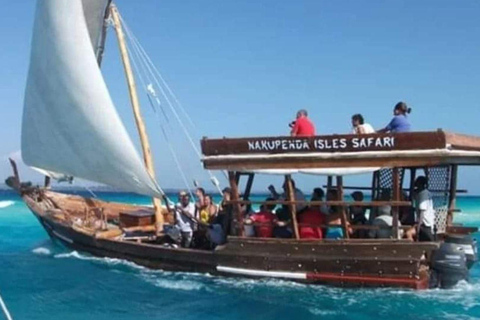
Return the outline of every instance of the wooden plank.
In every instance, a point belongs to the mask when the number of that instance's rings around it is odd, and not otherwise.
[[[396,201],[400,201],[400,184],[399,169],[397,168],[393,168],[393,173],[392,171],[393,179],[393,200]],[[393,219],[392,225],[393,229],[393,235],[395,239],[399,239],[399,208],[398,206],[394,206],[392,207]]]
[[[452,225],[454,226],[448,226],[446,231],[448,235],[449,234],[469,234],[473,233],[478,232],[479,228],[477,227],[470,227],[458,226]]]
[[[420,132],[389,134],[379,134],[377,133],[359,136],[357,135],[330,135],[310,137],[260,137],[229,139],[210,139],[204,138],[201,143],[202,153],[207,156],[214,155],[245,154],[264,154],[287,153],[322,152],[353,152],[368,151],[441,149],[446,147],[446,143],[445,134],[440,131],[435,132]]]
[[[234,210],[236,234],[242,236],[244,235],[243,216],[243,214],[239,200],[239,191],[237,181],[237,177],[235,173],[229,170],[228,174],[230,185],[232,192],[231,197],[233,201],[232,202],[234,205]]]
[[[352,186],[344,186],[343,189],[346,190],[360,190],[371,191],[372,189],[372,187]],[[445,192],[450,191],[450,189],[446,190],[440,189],[429,189],[430,192],[435,193]],[[456,191],[457,195],[459,193],[468,193],[468,190],[464,189],[457,189]],[[410,188],[403,188],[400,190],[405,191],[410,191]],[[327,188],[327,185],[323,185],[323,188]]]
[[[447,226],[448,226],[452,225],[453,221],[453,214],[455,211],[456,202],[457,184],[458,167],[457,165],[453,165],[451,166],[450,175],[450,187],[449,198],[448,202],[449,208],[447,215]]]
[[[253,174],[248,174],[248,178],[247,182],[243,196],[243,200],[247,200],[248,201],[250,196],[253,183],[255,175]],[[246,212],[250,212],[252,208],[251,209],[251,204],[248,204],[247,207]]]
[[[455,133],[445,132],[445,136],[446,142],[452,149],[459,150],[463,150],[480,151],[480,137]]]
[[[292,223],[295,239],[299,239],[300,238],[299,234],[296,207],[296,205],[292,203],[289,206],[291,214]],[[295,189],[292,182],[291,175],[286,175],[285,178],[285,182],[287,187],[288,197],[288,201],[293,202],[295,201]]]
[[[346,208],[343,204],[340,208],[341,208],[341,213],[340,211],[342,225],[344,233],[344,238],[349,239],[348,225],[348,221],[346,215]],[[340,201],[344,201],[343,182],[343,177],[341,176],[337,176],[336,179],[336,186],[338,194],[338,197]]]
[[[344,255],[336,257],[318,255],[312,255],[296,256],[292,259],[283,254],[275,256],[265,256],[260,253],[254,254],[244,253],[246,254],[239,253],[228,255],[224,253],[222,255],[223,265],[230,267],[245,267],[251,269],[270,271],[271,270],[279,270],[289,272],[311,272],[315,273],[324,272],[330,272],[350,274],[375,274],[379,275],[386,274],[392,274],[412,276],[417,276],[419,271],[420,259],[402,258],[368,257],[370,258],[358,257],[353,258]]]
[[[263,238],[247,238],[229,237],[225,250],[238,254],[245,252],[262,254],[266,256],[281,254],[289,257],[293,257],[299,255],[312,255],[326,257],[333,257],[348,256],[353,258],[368,257],[400,257],[418,259],[426,252],[430,252],[438,248],[439,243],[417,242],[387,239],[383,240],[375,239],[355,239],[333,240],[306,240]]]
[[[203,159],[205,169],[216,170],[240,170],[244,171],[264,169],[302,169],[325,168],[371,167],[375,168],[382,167],[416,167],[435,166],[452,164],[473,165],[480,165],[480,156],[476,157],[461,157],[439,156],[432,155],[420,157],[413,157],[406,155],[398,155],[394,156],[386,155],[383,158],[375,157],[348,159],[342,158],[339,154],[338,158],[331,159],[295,157],[281,158],[270,158],[266,157],[262,158],[224,159]]]
[[[319,201],[297,200],[293,201],[285,200],[261,201],[231,200],[233,201],[226,201],[226,204],[281,204],[285,205],[300,204],[304,204],[320,206],[322,205],[333,206],[351,206],[372,207],[376,207],[388,205],[395,206],[412,206],[412,203],[409,201],[381,201],[361,202],[339,201],[335,200],[327,201]]]

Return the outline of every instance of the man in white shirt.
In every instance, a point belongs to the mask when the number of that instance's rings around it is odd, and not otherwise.
[[[433,201],[430,193],[427,188],[428,184],[428,179],[424,176],[419,176],[415,181],[414,185],[415,189],[414,191],[415,209],[417,216],[417,223],[414,227],[407,231],[407,238],[413,240],[414,235],[417,235],[419,241],[434,241],[433,230],[435,222],[435,211],[433,205]]]
[[[180,229],[181,235],[181,246],[185,248],[189,248],[191,244],[193,235],[193,231],[195,223],[194,215],[195,213],[195,204],[190,202],[190,198],[189,194],[182,190],[178,195],[179,203],[176,204],[174,209],[175,215],[176,226]]]
[[[375,133],[375,131],[371,125],[367,123],[364,122],[364,117],[360,114],[356,114],[352,116],[352,133],[355,134],[366,134]]]

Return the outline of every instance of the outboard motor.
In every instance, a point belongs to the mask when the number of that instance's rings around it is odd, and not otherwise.
[[[467,261],[467,266],[469,270],[472,267],[474,263],[478,261],[478,252],[476,239],[475,239],[470,235],[448,235],[445,239],[445,243],[451,243],[456,244],[463,249],[465,253]]]
[[[457,244],[443,242],[439,249],[434,252],[432,258],[432,267],[433,271],[432,278],[436,280],[434,285],[446,289],[451,288],[457,284],[460,280],[468,280],[469,273],[468,271],[465,252],[462,247]]]

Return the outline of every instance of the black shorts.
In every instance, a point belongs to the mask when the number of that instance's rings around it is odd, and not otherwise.
[[[419,241],[435,241],[432,232],[432,228],[424,225],[421,225],[418,237]]]

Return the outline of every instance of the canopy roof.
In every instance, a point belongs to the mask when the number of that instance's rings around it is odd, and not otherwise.
[[[279,173],[290,170],[315,173],[314,169],[331,168],[360,168],[415,167],[434,166],[450,164],[467,165],[480,165],[480,137],[457,134],[439,130],[434,132],[417,132],[392,134],[338,135],[307,137],[274,137],[203,139],[201,143],[203,156],[202,160],[206,169],[216,169],[236,171],[259,172]]]

